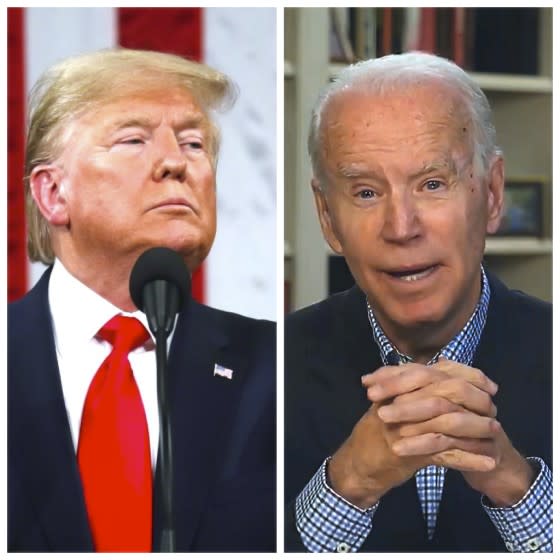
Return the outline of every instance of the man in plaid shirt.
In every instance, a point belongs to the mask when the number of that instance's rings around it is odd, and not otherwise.
[[[314,173],[312,187],[323,233],[332,250],[344,256],[358,287],[291,315],[286,322],[286,550],[333,551],[504,550],[517,551],[552,551],[552,538],[551,417],[551,306],[509,290],[481,266],[486,235],[498,230],[504,199],[504,159],[496,144],[488,101],[474,80],[454,64],[431,54],[407,53],[359,63],[346,69],[320,96],[313,113],[309,144]]]

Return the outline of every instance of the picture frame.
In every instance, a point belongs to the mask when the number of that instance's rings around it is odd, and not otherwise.
[[[505,180],[504,207],[501,224],[495,236],[520,237],[543,237],[543,178],[516,178]]]

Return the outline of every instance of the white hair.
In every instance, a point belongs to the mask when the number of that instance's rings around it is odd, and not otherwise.
[[[411,52],[402,54],[392,54],[379,58],[362,61],[347,67],[327,86],[322,90],[313,108],[308,141],[308,148],[315,177],[323,181],[320,144],[321,140],[321,124],[324,111],[333,97],[357,90],[379,95],[388,94],[404,87],[438,83],[448,86],[457,92],[464,103],[464,108],[473,125],[473,131],[471,136],[474,168],[477,175],[488,172],[493,157],[502,153],[496,145],[496,133],[488,100],[479,86],[467,73],[454,63],[446,59],[435,55],[419,52]]]

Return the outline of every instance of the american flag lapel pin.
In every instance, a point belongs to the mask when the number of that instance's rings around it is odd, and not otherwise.
[[[232,379],[233,371],[233,370],[226,368],[223,366],[219,364],[215,364],[214,367],[214,376],[219,376],[224,377],[230,380]]]

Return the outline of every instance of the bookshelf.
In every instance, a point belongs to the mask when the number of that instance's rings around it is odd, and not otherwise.
[[[537,39],[538,73],[530,76],[507,73],[470,72],[488,96],[493,109],[499,145],[504,150],[507,178],[539,177],[543,179],[542,201],[543,211],[542,237],[488,237],[485,255],[485,266],[500,276],[510,287],[522,290],[548,301],[552,299],[552,8],[540,8]],[[329,51],[332,46],[331,13],[328,8],[286,8],[285,13],[285,59],[284,63],[285,119],[285,278],[291,311],[325,298],[329,290],[329,263],[332,253],[322,238],[309,185],[311,172],[306,149],[307,129],[312,105],[320,88],[347,64],[332,60]],[[378,17],[386,18],[386,9],[377,9]],[[384,40],[378,26],[378,44]],[[356,12],[372,10],[368,8],[354,8]],[[364,17],[367,25],[371,26],[371,21]]]

